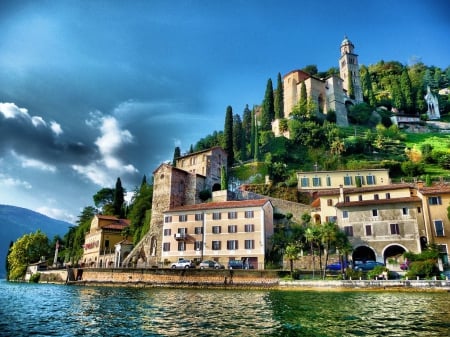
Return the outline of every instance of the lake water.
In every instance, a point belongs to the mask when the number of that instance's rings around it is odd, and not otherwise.
[[[350,292],[282,291],[155,289],[69,286],[45,284],[19,284],[0,281],[0,336],[23,336],[305,336],[309,337],[326,336],[450,336],[450,293],[412,292]]]

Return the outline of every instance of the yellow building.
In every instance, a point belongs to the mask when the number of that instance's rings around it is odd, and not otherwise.
[[[174,262],[181,258],[190,259],[199,262],[206,259],[216,261],[226,266],[230,260],[243,260],[256,269],[264,269],[265,259],[265,252],[270,246],[270,238],[273,233],[273,208],[271,202],[266,199],[254,200],[210,202],[200,204],[174,207],[164,212],[164,219],[162,245],[162,262],[166,264],[170,262]]]
[[[85,235],[84,254],[83,252],[82,263],[87,267],[111,267],[120,265],[120,261],[115,261],[116,257],[116,245],[122,242],[122,244],[124,239],[122,232],[131,222],[127,219],[120,219],[114,216],[99,215],[95,215],[91,222],[90,231]]]

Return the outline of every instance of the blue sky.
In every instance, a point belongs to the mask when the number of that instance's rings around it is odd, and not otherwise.
[[[139,185],[144,173],[149,178],[160,163],[171,159],[176,145],[186,151],[202,137],[223,129],[226,106],[231,105],[234,113],[242,114],[246,104],[261,104],[269,77],[276,85],[276,76],[315,63],[321,71],[338,66],[339,46],[345,35],[353,42],[361,64],[370,65],[382,60],[394,60],[406,64],[416,60],[443,68],[449,67],[450,5],[449,1],[320,1],[194,1],[4,1],[0,5],[0,203],[28,208],[58,219],[74,222],[84,207],[93,204],[92,197],[101,187],[113,187],[118,176],[129,192]]]

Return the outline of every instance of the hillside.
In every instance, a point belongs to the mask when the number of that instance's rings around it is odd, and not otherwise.
[[[39,213],[24,208],[7,205],[0,205],[0,278],[5,278],[6,274],[5,267],[6,256],[11,242],[13,242],[22,235],[34,232],[39,229],[47,235],[50,240],[56,235],[62,236],[67,233],[68,229],[72,224],[62,221],[53,219]]]

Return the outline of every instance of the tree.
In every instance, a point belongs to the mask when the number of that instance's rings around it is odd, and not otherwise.
[[[47,236],[39,230],[34,233],[26,234],[16,240],[11,249],[8,256],[8,264],[10,268],[9,280],[22,280],[25,275],[28,264],[38,262],[43,258],[46,258],[50,252],[49,242]]]
[[[275,92],[274,103],[274,105],[275,119],[280,119],[284,117],[284,94],[282,78],[280,73],[278,73],[277,80],[277,88]]]
[[[286,246],[285,255],[288,260],[289,260],[290,264],[290,271],[292,277],[293,275],[293,261],[298,259],[298,254],[299,256],[300,251],[299,247],[294,243],[291,243]]]
[[[326,222],[321,225],[320,230],[321,241],[324,246],[325,256],[325,266],[327,266],[328,262],[329,251],[334,243],[335,243],[338,230],[338,228],[336,224],[331,222]],[[326,268],[324,268],[323,273],[323,279],[325,279],[325,276]]]
[[[241,160],[245,160],[245,152],[244,133],[242,127],[242,123],[239,114],[235,114],[233,120],[233,145],[234,157]]]
[[[412,113],[414,110],[414,102],[412,90],[411,81],[410,79],[406,68],[404,68],[401,75],[400,80],[400,89],[402,94],[404,106],[404,110],[409,113]]]
[[[227,163],[228,163],[228,167],[232,167],[232,166],[234,162],[233,141],[233,116],[232,107],[228,106],[226,110],[225,120],[224,131],[224,149],[228,156]]]
[[[354,86],[353,80],[353,76],[351,71],[349,71],[348,76],[348,96],[352,99],[356,98],[355,97]]]
[[[174,151],[173,160],[173,165],[175,168],[176,164],[176,160],[180,157],[181,157],[181,152],[180,147],[176,146],[178,147],[175,147]]]
[[[371,107],[367,104],[365,103],[362,103],[351,106],[349,110],[348,117],[349,121],[353,124],[364,125],[368,122],[371,115],[372,111]]]
[[[152,204],[153,186],[148,184],[144,180],[138,190],[137,188],[131,200],[130,210],[128,218],[130,219],[129,233],[125,233],[133,237],[133,241],[135,244],[139,242],[144,235],[147,233],[143,231],[148,211],[152,209]]]
[[[245,158],[249,158],[247,157],[252,155],[251,154],[252,150],[250,145],[250,151],[247,147],[251,144],[252,130],[252,113],[247,104],[243,112],[242,122],[243,138],[243,144],[246,148],[246,151]]]
[[[225,167],[223,165],[221,168],[221,190],[227,190],[228,188],[228,182],[227,171]]]
[[[105,208],[107,208],[111,209],[111,207],[107,207],[112,205],[114,198],[114,189],[110,188],[103,188],[97,192],[93,197],[94,203],[97,208],[102,210],[103,213],[105,213]]]
[[[308,115],[307,106],[308,101],[307,96],[307,94],[306,85],[304,81],[301,83],[300,92],[300,96],[298,104],[298,111],[300,115]],[[295,113],[294,111],[291,113]],[[295,108],[294,106],[294,108],[293,111]]]
[[[274,107],[274,94],[273,89],[272,80],[269,78],[267,82],[265,94],[264,99],[262,104],[261,121],[261,130],[264,131],[271,130],[271,123],[273,120],[275,116]]]
[[[318,74],[318,70],[317,65],[308,65],[301,70],[305,72],[306,72],[311,75],[315,75]]]
[[[113,207],[114,211],[114,215],[118,216],[119,218],[123,218],[124,216],[124,195],[125,191],[122,186],[120,178],[117,178],[114,193]]]
[[[320,233],[319,229],[316,225],[312,224],[309,224],[305,231],[305,238],[307,243],[309,243],[312,257],[313,267],[313,279],[315,276],[315,247],[318,246],[320,251]]]
[[[257,135],[256,124],[256,119],[255,112],[255,108],[253,108],[253,110],[251,113],[251,120],[250,139],[250,152],[249,150],[250,157],[256,158],[255,157],[255,142],[257,138],[256,133]]]

